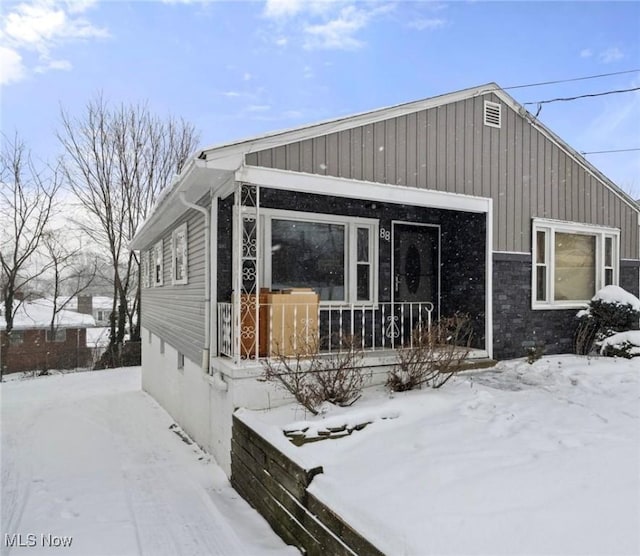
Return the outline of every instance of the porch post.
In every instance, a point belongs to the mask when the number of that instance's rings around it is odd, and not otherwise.
[[[258,298],[260,285],[259,274],[259,253],[260,249],[259,232],[259,186],[243,183],[238,183],[235,194],[235,214],[234,265],[233,271],[234,292],[233,296],[234,310],[234,360],[237,364],[243,358],[257,358],[259,354],[258,329],[258,318],[259,313]]]

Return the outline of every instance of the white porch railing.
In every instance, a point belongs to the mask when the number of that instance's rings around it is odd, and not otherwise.
[[[244,322],[242,309],[238,315],[232,303],[218,303],[218,354],[239,360],[269,357],[280,354],[293,355],[302,353],[339,351],[354,342],[363,351],[389,350],[413,345],[413,331],[418,327],[431,327],[434,305],[430,302],[405,302],[401,303],[378,303],[374,305],[348,304],[306,304],[294,303],[250,305],[251,317]],[[255,314],[259,317],[255,325]]]

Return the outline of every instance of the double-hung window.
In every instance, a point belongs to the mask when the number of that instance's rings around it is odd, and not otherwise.
[[[265,260],[264,265],[265,285],[274,290],[279,290],[302,287],[311,288],[318,294],[321,302],[348,303],[375,303],[377,294],[376,279],[378,221],[373,219],[355,218],[321,214],[263,210]]]
[[[187,224],[184,223],[172,232],[172,284],[187,284],[188,280],[187,272],[188,268],[187,233]]]
[[[163,274],[164,270],[163,265],[163,240],[161,240],[155,244],[152,251],[152,265],[153,273],[152,277],[154,286],[163,286]]]
[[[591,299],[599,289],[606,285],[617,284],[618,280],[619,242],[619,229],[542,219],[533,219],[533,245],[532,308],[572,308],[581,307]]]
[[[46,342],[66,342],[66,329],[62,329],[58,328],[53,330],[49,329],[46,330]]]

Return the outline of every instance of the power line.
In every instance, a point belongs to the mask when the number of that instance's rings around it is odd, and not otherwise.
[[[640,87],[636,87],[632,88],[626,89],[607,91],[598,93],[594,93],[569,97],[560,97],[552,99],[537,101],[525,102],[524,105],[531,105],[535,104],[540,106],[541,105],[555,102],[566,101],[571,101],[584,98],[596,97],[615,94],[630,92],[640,90]]]
[[[606,77],[625,74],[640,72],[640,69],[633,69],[629,70],[615,72],[595,75],[572,78],[550,81],[528,84],[505,87],[501,88],[505,90],[534,87],[539,86],[572,82]]]
[[[605,154],[612,153],[629,152],[640,151],[640,148],[629,148],[627,149],[617,149],[611,150],[591,151],[587,152],[583,151],[582,150],[580,154],[584,155],[597,154]]]

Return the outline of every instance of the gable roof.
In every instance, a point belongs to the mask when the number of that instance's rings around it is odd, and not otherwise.
[[[194,188],[196,198],[208,189],[216,189],[231,179],[232,173],[241,168],[247,154],[354,128],[484,95],[494,95],[565,152],[578,164],[595,177],[637,212],[640,213],[640,204],[632,198],[579,153],[538,120],[513,98],[495,83],[491,82],[486,84],[419,100],[332,119],[285,130],[271,132],[257,136],[212,146],[202,149],[187,162],[181,173],[166,190],[162,192],[150,216],[136,235],[132,243],[135,248],[141,248],[140,235],[146,227],[158,218],[160,213],[164,213],[164,207],[172,205],[171,212],[176,212],[181,205],[170,201],[179,201],[179,193],[188,191],[192,185],[200,184]],[[218,170],[218,176],[204,178],[204,170]]]

